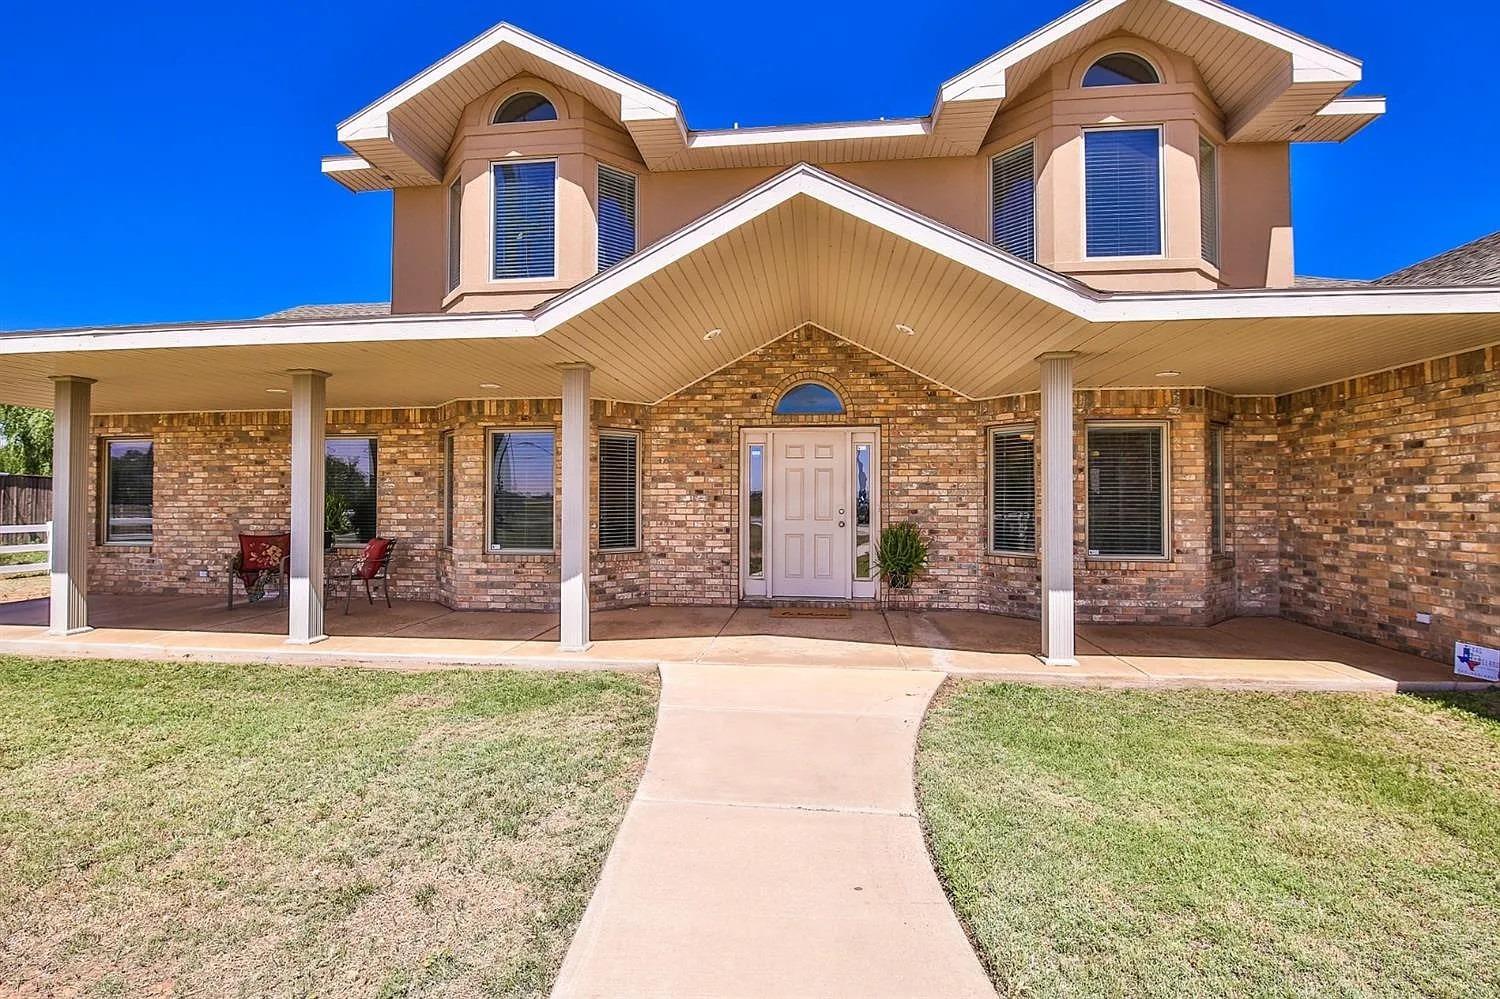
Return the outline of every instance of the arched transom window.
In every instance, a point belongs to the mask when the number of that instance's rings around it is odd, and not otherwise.
[[[1116,52],[1105,56],[1096,61],[1085,74],[1082,82],[1084,87],[1121,86],[1161,83],[1160,78],[1155,68],[1145,59],[1132,53]]]
[[[491,124],[502,124],[558,120],[557,112],[552,103],[541,95],[533,92],[523,92],[511,96],[502,103],[495,114]]]
[[[844,404],[837,394],[826,386],[816,382],[804,382],[796,385],[786,391],[777,402],[773,413],[779,415],[828,415],[844,413]]]

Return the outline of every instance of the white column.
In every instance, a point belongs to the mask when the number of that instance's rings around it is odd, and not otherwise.
[[[1038,358],[1041,367],[1042,527],[1041,570],[1042,592],[1042,648],[1044,661],[1051,666],[1076,666],[1074,623],[1074,494],[1073,353],[1047,353]]]
[[[325,469],[326,372],[307,369],[292,370],[292,442],[291,547],[288,642],[292,644],[310,644],[324,640],[324,505]]]
[[[90,453],[91,387],[93,379],[71,376],[54,376],[53,501],[53,522],[51,538],[49,634],[72,635],[90,630],[87,621],[87,568],[90,531],[88,508]]]
[[[589,400],[591,367],[585,364],[564,365],[562,376],[562,504],[560,649],[566,652],[582,652],[590,646],[589,610],[590,405]]]

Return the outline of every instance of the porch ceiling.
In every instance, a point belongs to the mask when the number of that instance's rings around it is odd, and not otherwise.
[[[1278,394],[1500,341],[1500,289],[1394,289],[1105,294],[1011,256],[809,166],[788,170],[726,206],[530,313],[264,322],[6,335],[0,338],[0,402],[50,405],[49,374],[94,377],[97,412],[283,409],[289,368],[329,370],[328,401],[334,407],[430,406],[461,397],[558,397],[561,362],[593,363],[596,397],[651,403],[667,397],[802,324],[812,323],[969,397],[982,398],[1038,389],[1038,353],[1077,350],[1080,387],[1205,385],[1236,394]]]

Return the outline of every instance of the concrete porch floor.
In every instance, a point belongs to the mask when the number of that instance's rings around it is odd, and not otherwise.
[[[285,644],[286,612],[280,608],[240,604],[227,611],[220,600],[201,596],[97,595],[90,598],[91,632],[65,639],[46,635],[47,600],[0,603],[0,653],[137,658],[182,658],[322,664],[359,663],[412,670],[461,666],[543,668],[653,668],[666,661],[728,665],[905,668],[1042,683],[1137,687],[1208,686],[1278,689],[1372,690],[1481,688],[1487,684],[1461,680],[1435,662],[1274,618],[1236,618],[1207,629],[1145,625],[1079,625],[1077,668],[1048,667],[1038,658],[1040,635],[1037,621],[958,611],[853,611],[849,618],[777,618],[764,608],[700,607],[640,607],[593,614],[593,646],[583,655],[558,651],[555,613],[458,611],[429,602],[397,601],[393,608],[356,601],[348,615],[336,604],[326,617],[330,639],[309,647]]]

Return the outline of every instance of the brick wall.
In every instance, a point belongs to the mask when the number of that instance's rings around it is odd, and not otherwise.
[[[1292,619],[1451,662],[1455,639],[1500,645],[1500,348],[1493,347],[1338,383],[1277,400],[1282,455],[1279,492],[1285,499],[1280,509],[1281,613]],[[1417,613],[1432,614],[1431,625],[1418,624]]]
[[[1200,389],[1081,390],[1075,397],[1075,529],[1078,612],[1081,620],[1207,624],[1237,614],[1276,614],[1446,660],[1455,638],[1500,643],[1500,366],[1492,348],[1280,398],[1232,398]],[[1038,617],[1038,561],[987,551],[986,431],[992,426],[1038,423],[1036,394],[973,402],[811,326],[784,337],[654,407],[594,401],[595,426],[641,431],[641,551],[593,555],[592,597],[599,608],[645,604],[732,604],[738,599],[740,430],[824,422],[880,428],[882,523],[914,520],[932,539],[932,570],[916,584],[912,604]],[[466,608],[553,609],[557,604],[558,558],[486,552],[487,433],[494,429],[561,426],[557,400],[464,401],[431,410],[351,410],[330,412],[329,433],[374,435],[380,446],[378,530],[403,541],[395,576],[397,594]],[[93,546],[90,583],[95,590],[223,593],[223,566],[238,533],[286,529],[289,494],[289,414],[264,412],[98,416],[94,435],[147,435],[155,440],[155,538],[152,546]],[[1086,426],[1106,419],[1167,422],[1171,468],[1171,558],[1127,563],[1086,558]],[[812,376],[838,389],[849,410],[839,417],[779,417],[770,412],[781,390]],[[1207,447],[1211,426],[1225,427],[1226,552],[1211,552]],[[443,547],[442,435],[455,435],[454,549]],[[1432,613],[1432,625],[1417,624],[1417,612]]]

